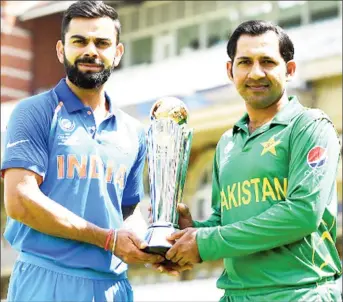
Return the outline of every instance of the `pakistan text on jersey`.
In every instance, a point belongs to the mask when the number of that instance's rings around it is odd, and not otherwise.
[[[269,198],[274,201],[280,201],[285,199],[287,190],[288,180],[289,179],[285,178],[281,181],[276,177],[271,181],[266,177],[262,178],[255,178],[241,182],[234,183],[225,187],[221,189],[221,210],[229,210],[233,207],[239,207],[243,205],[248,205],[252,200],[256,202],[265,201]]]
[[[75,173],[76,171],[78,178],[83,179],[99,179],[104,177],[107,183],[112,183],[117,184],[120,189],[124,189],[124,182],[127,170],[127,167],[124,165],[120,165],[118,169],[114,161],[109,159],[105,164],[99,156],[95,155],[78,155],[70,154],[66,156],[64,155],[57,155],[57,179],[66,179],[64,178],[72,179],[76,176]]]

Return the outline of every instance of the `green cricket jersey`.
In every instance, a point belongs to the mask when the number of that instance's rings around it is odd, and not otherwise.
[[[250,135],[247,126],[248,116],[246,115],[221,137],[216,149],[213,170],[212,204],[213,214],[206,222],[194,222],[194,227],[199,227],[196,238],[201,258],[205,260],[214,260],[223,258],[225,269],[217,283],[218,287],[226,290],[227,295],[251,294],[291,287],[303,287],[309,284],[318,283],[337,278],[342,274],[339,256],[335,247],[337,206],[336,177],[340,153],[340,146],[336,131],[329,119],[323,112],[317,109],[306,109],[298,101],[296,97],[290,97],[289,103],[268,123],[258,129]]]

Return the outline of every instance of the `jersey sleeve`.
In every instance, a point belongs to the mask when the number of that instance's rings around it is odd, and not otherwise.
[[[211,227],[215,226],[220,225],[221,221],[221,213],[219,201],[220,199],[219,181],[218,174],[217,153],[218,152],[216,152],[213,163],[212,182],[212,213],[210,217],[205,221],[193,221],[193,226],[197,228],[207,227]]]
[[[124,191],[123,196],[123,206],[129,206],[137,204],[144,196],[143,175],[143,171],[145,163],[146,153],[147,149],[146,144],[145,133],[143,129],[139,133],[139,148],[138,155],[134,164],[129,174]]]
[[[31,99],[20,101],[13,111],[9,120],[7,127],[5,139],[4,152],[1,169],[1,173],[2,177],[5,170],[11,168],[21,168],[32,171],[36,173],[44,178],[48,167],[48,146],[49,124],[49,119],[43,107],[33,102]]]
[[[230,225],[199,229],[197,233],[197,242],[201,258],[205,260],[212,260],[242,256],[271,249],[298,241],[315,231],[321,222],[326,207],[333,199],[337,171],[340,154],[340,147],[337,134],[331,122],[326,118],[320,117],[305,123],[299,123],[292,135],[290,142],[291,155],[289,165],[288,187],[286,199],[274,205],[260,215]]]

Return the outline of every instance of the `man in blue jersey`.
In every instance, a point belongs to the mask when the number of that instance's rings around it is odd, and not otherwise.
[[[5,237],[20,254],[13,270],[9,286],[8,301],[133,301],[133,295],[126,273],[128,263],[158,263],[164,260],[161,256],[146,254],[142,250],[147,245],[133,233],[122,228],[123,220],[132,214],[143,193],[142,176],[146,151],[144,130],[140,123],[117,108],[111,98],[104,90],[104,85],[123,55],[124,47],[119,41],[120,25],[116,11],[100,1],[79,1],[70,6],[63,16],[62,25],[62,36],[56,47],[58,59],[65,66],[66,76],[53,89],[21,101],[14,110],[8,124],[5,151],[1,169],[4,178],[5,206],[8,216]]]

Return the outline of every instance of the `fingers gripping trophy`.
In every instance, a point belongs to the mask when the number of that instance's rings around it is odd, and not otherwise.
[[[171,246],[166,237],[179,229],[178,224],[178,219],[177,204],[182,198],[189,158],[193,133],[193,129],[188,128],[187,122],[188,118],[188,111],[184,103],[180,100],[174,97],[167,97],[157,100],[151,109],[150,118],[151,122],[148,130],[147,137],[148,153],[147,151],[152,214],[152,223],[148,228],[145,239],[149,246],[144,250],[149,253],[158,254],[164,256]]]

